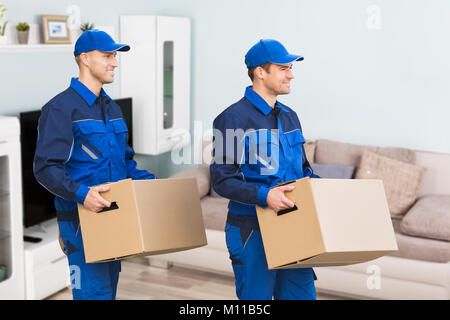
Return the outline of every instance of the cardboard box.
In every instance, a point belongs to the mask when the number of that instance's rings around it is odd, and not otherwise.
[[[269,208],[257,207],[257,214],[269,269],[293,268],[348,265],[368,261],[398,250],[395,236],[382,181],[373,179],[316,179],[304,178],[290,183],[296,187],[293,191],[285,193],[287,197],[295,203],[298,209],[287,213],[277,213]]]
[[[195,178],[187,178],[183,179],[125,180],[109,184],[110,190],[100,194],[106,199],[117,204],[118,208],[98,213],[93,212],[80,205],[78,207],[86,262],[100,262],[124,258],[136,255],[150,255],[166,253],[190,249],[206,245],[207,243],[197,185]]]

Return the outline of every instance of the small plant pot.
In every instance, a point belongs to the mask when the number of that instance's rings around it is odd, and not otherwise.
[[[29,35],[29,31],[18,31],[18,40],[19,44],[28,44]]]

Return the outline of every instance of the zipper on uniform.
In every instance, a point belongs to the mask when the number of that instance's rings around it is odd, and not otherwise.
[[[100,106],[102,114],[103,121],[105,124],[106,126],[106,119],[104,105],[103,103],[101,94],[100,93],[99,100]]]

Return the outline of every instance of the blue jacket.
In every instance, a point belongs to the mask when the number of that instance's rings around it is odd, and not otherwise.
[[[228,207],[231,212],[236,215],[256,216],[255,204],[263,207],[267,206],[267,195],[271,187],[283,182],[299,179],[305,177],[316,177],[306,158],[303,145],[305,141],[300,123],[296,113],[291,109],[277,101],[274,109],[249,86],[246,90],[243,98],[223,111],[213,122],[213,161],[210,167],[210,172],[214,190],[220,195],[231,200]]]
[[[128,130],[120,108],[102,89],[99,98],[74,77],[73,77],[70,87],[52,99],[43,107],[38,126],[38,137],[34,162],[34,174],[38,182],[55,195],[55,206],[57,211],[71,211],[76,209],[76,202],[83,204],[90,186],[116,181],[128,178],[137,179],[152,179],[156,177],[148,171],[137,169],[133,151],[127,144]]]

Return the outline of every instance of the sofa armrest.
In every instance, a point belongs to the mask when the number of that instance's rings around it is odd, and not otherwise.
[[[198,166],[200,167],[184,170],[179,172],[169,177],[170,178],[182,178],[195,177],[197,181],[198,190],[199,192],[200,198],[202,198],[208,194],[209,194],[210,190],[210,179],[209,166]]]

